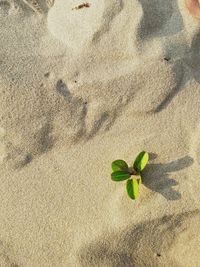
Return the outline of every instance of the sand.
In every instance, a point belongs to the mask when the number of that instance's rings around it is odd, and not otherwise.
[[[75,8],[84,2],[77,0],[35,0],[0,0],[0,177],[0,267],[161,267],[165,266],[180,267],[200,267],[200,197],[199,160],[200,142],[200,39],[200,21],[193,15],[193,9],[187,8],[183,0],[89,0],[90,7]],[[119,158],[125,159],[130,165],[140,150],[147,150],[150,155],[150,161],[143,173],[143,182],[138,200],[134,201],[128,198],[124,183],[115,183],[110,179],[112,161]],[[195,4],[188,0],[187,7]]]

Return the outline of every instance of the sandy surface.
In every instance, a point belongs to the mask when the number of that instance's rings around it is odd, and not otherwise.
[[[78,0],[37,0],[35,6],[31,0],[0,0],[0,183],[0,267],[158,267],[162,266],[183,267],[200,267],[200,261],[200,181],[199,177],[200,123],[200,21],[192,17],[182,0],[89,0],[90,7],[73,9],[83,3]],[[110,178],[112,161],[121,157],[130,164],[140,150],[147,150],[150,154],[150,162],[143,174],[143,182],[139,199],[134,202],[128,198],[123,183],[113,183]]]

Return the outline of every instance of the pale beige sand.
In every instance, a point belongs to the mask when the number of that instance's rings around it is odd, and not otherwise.
[[[183,0],[89,0],[90,8],[72,9],[83,2],[76,0],[37,1],[35,6],[30,0],[0,0],[0,172],[0,267],[142,267],[147,266],[200,267],[200,193],[200,161],[199,157],[200,143],[200,22],[192,17],[186,8]],[[143,174],[143,182],[139,199],[135,202],[128,198],[123,183],[113,183],[110,178],[111,169],[110,165],[113,160],[121,158],[131,163],[138,152],[144,149],[150,152],[151,161]]]

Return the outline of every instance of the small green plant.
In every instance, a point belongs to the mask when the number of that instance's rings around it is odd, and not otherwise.
[[[126,185],[126,189],[129,197],[134,200],[138,198],[139,192],[139,187],[142,182],[141,173],[141,172],[145,167],[147,164],[149,159],[149,155],[147,152],[143,151],[137,155],[132,167],[128,167],[127,163],[123,160],[116,160],[112,163],[112,167],[113,173],[111,174],[111,178],[112,180],[117,182],[127,180]]]

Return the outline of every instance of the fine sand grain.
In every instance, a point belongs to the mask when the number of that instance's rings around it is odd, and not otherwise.
[[[0,170],[0,267],[169,267],[200,267],[200,261],[200,197],[199,160],[200,142],[200,22],[191,10],[192,3],[199,6],[195,1],[171,0],[91,0],[87,1],[69,0],[0,0]],[[150,162],[143,174],[143,183],[138,201],[133,202],[128,198],[123,183],[113,183],[110,178],[112,160],[122,158],[131,164],[135,156],[144,149],[150,153]]]

